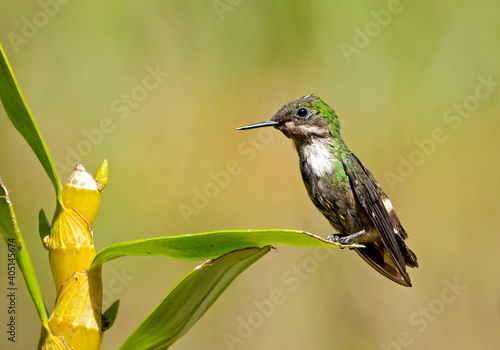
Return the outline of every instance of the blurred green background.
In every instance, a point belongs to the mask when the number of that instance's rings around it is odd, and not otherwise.
[[[380,276],[350,250],[334,250],[320,262],[314,249],[279,247],[242,274],[184,338],[172,348],[179,349],[444,349],[494,348],[498,345],[500,286],[498,274],[500,237],[495,220],[499,210],[500,70],[500,29],[498,1],[382,1],[358,2],[321,1],[151,1],[61,2],[46,0],[38,2],[0,2],[0,39],[64,182],[77,161],[94,173],[105,157],[110,162],[110,180],[93,230],[97,250],[117,241],[234,228],[299,228],[325,237],[334,231],[309,200],[299,174],[297,156],[290,142],[276,130],[236,132],[235,127],[269,119],[284,103],[310,93],[317,93],[339,113],[344,140],[372,171],[390,197],[410,237],[408,244],[418,257],[421,268],[409,271],[415,287],[405,289]],[[0,173],[11,195],[49,310],[53,305],[55,293],[47,256],[38,238],[37,213],[41,207],[51,216],[55,206],[53,190],[40,164],[0,109]],[[104,338],[103,349],[116,349],[174,283],[197,264],[158,257],[127,257],[104,265],[105,304],[122,299],[117,322]],[[18,272],[18,340],[12,345],[2,331],[0,348],[34,349],[39,329],[37,315]],[[0,323],[7,323],[6,298],[1,297]],[[6,268],[0,271],[1,295],[6,294]],[[267,301],[273,292],[284,295],[271,307]],[[230,165],[238,169],[229,176],[221,175]],[[209,192],[203,201],[196,191]],[[188,207],[193,208],[189,215],[180,211]],[[218,173],[219,185],[212,178]]]

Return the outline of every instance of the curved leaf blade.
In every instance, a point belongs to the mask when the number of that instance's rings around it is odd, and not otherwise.
[[[203,260],[215,258],[232,251],[252,247],[262,247],[275,244],[302,247],[364,247],[360,245],[342,245],[328,241],[318,236],[303,231],[270,229],[261,229],[259,230],[231,230],[162,237],[130,241],[113,244],[103,249],[97,254],[92,263],[91,268],[97,268],[107,261],[120,257],[130,255],[161,255],[183,260]]]
[[[49,236],[51,226],[47,218],[44,210],[40,208],[39,215],[39,234],[43,245],[46,236]]]
[[[118,299],[102,314],[103,320],[103,324],[102,331],[104,332],[110,329],[113,325],[116,319],[118,312],[120,304],[120,300]]]
[[[134,331],[120,348],[120,350],[139,349],[152,350],[166,349],[186,333],[201,317],[236,277],[248,267],[269,252],[271,248],[268,246],[263,248],[249,248],[230,252],[216,259],[207,261],[185,276],[165,297]]]
[[[54,187],[58,201],[62,205],[61,193],[62,187],[56,171],[56,169],[45,143],[34,119],[18,85],[3,48],[0,43],[0,97],[7,115],[14,126],[26,141],[36,155],[47,174]]]
[[[48,314],[30,256],[19,228],[12,204],[9,198],[8,191],[0,178],[0,232],[6,243],[9,254],[15,255],[16,261],[23,275],[27,288],[34,303],[43,327],[48,330]]]

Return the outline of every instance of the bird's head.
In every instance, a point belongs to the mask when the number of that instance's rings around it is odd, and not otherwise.
[[[311,94],[294,101],[288,103],[281,108],[270,120],[241,127],[236,130],[242,130],[254,128],[271,126],[281,131],[286,136],[295,140],[299,140],[316,137],[320,138],[325,137],[340,137],[340,125],[336,114],[333,109],[329,106],[320,98]]]

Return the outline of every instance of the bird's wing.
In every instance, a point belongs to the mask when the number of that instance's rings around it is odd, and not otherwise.
[[[388,201],[387,197],[373,176],[358,158],[354,154],[349,153],[344,165],[344,169],[349,178],[350,184],[360,205],[366,212],[367,216],[379,234],[383,247],[379,247],[377,243],[371,247],[358,249],[358,253],[379,272],[398,283],[404,285],[411,286],[411,281],[405,267],[406,263],[405,258],[400,248],[402,243],[405,248],[404,239],[408,236],[400,224],[394,211],[390,213],[384,204],[384,200]],[[390,261],[384,258],[387,254]],[[396,217],[395,221],[391,216]]]

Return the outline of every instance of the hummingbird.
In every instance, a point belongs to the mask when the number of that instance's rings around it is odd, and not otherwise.
[[[382,275],[399,284],[408,287],[412,286],[406,267],[418,267],[417,257],[408,247],[405,242],[408,237],[388,197],[374,177],[357,156],[352,153],[341,138],[339,120],[335,111],[317,96],[311,94],[285,104],[270,120],[237,128],[238,131],[262,127],[273,127],[292,140],[298,154],[300,170],[308,195],[316,207],[326,218],[337,233],[329,235],[326,239],[343,245],[360,244],[365,248],[354,248],[357,253],[370,265]]]

